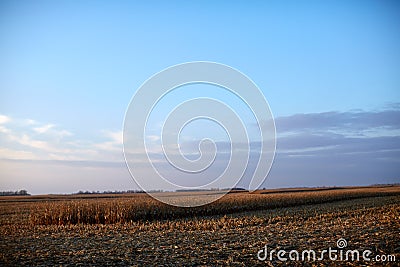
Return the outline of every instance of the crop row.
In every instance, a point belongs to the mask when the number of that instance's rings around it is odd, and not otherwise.
[[[271,194],[253,193],[243,193],[227,194],[222,198],[210,204],[198,207],[188,208],[171,206],[157,201],[146,195],[139,197],[131,197],[125,196],[120,198],[106,199],[87,199],[45,202],[39,202],[34,204],[30,210],[29,218],[29,222],[34,225],[57,225],[80,224],[109,224],[184,218],[228,214],[238,212],[289,207],[310,204],[314,204],[367,197],[394,195],[400,195],[400,187],[385,187],[383,188],[364,188],[299,192],[275,193]]]

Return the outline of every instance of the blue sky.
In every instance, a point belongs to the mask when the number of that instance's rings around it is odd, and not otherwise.
[[[190,61],[213,61],[229,65],[243,72],[257,84],[264,94],[276,119],[278,138],[277,156],[269,177],[265,183],[265,187],[361,184],[393,182],[399,180],[399,155],[400,49],[400,4],[395,1],[253,1],[218,2],[212,1],[1,1],[0,6],[0,164],[1,173],[0,190],[14,190],[25,188],[32,193],[69,192],[84,190],[130,189],[135,187],[123,163],[121,133],[124,114],[132,96],[139,86],[152,75],[169,66]],[[169,97],[160,109],[160,113],[185,97],[194,97],[197,93],[182,92]],[[236,106],[236,100],[227,95],[209,88],[202,92]],[[246,116],[246,110],[239,108],[239,114]],[[354,154],[363,150],[362,155]],[[386,153],[377,158],[378,153]]]

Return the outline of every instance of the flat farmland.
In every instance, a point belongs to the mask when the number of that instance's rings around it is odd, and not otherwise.
[[[239,191],[230,193],[210,205],[192,208],[179,208],[160,203],[145,194],[52,195],[15,197],[0,197],[0,266],[233,266],[361,266],[398,266],[400,257],[400,186],[371,187],[321,188],[305,188],[257,191],[252,193]],[[341,257],[340,253],[346,254],[346,250],[371,251],[367,260],[361,257],[357,259]],[[320,260],[320,252],[331,248],[337,250],[336,259],[329,258],[326,253]],[[316,259],[301,257],[304,250],[316,251]],[[187,194],[203,194],[198,192],[174,193],[176,198],[183,198]],[[299,258],[289,258],[289,251],[299,251]],[[338,240],[345,240],[345,246],[338,247]],[[277,256],[277,251],[281,251],[281,260]],[[219,192],[207,192],[204,194],[215,194]]]

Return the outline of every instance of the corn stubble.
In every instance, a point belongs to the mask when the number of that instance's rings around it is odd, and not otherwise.
[[[229,214],[238,212],[242,212],[291,207],[302,205],[323,203],[335,201],[369,197],[395,195],[400,194],[400,187],[373,187],[371,188],[352,188],[332,190],[310,190],[280,193],[272,191],[257,191],[254,193],[236,193],[228,194],[214,203],[199,207],[189,208],[175,207],[159,202],[144,194],[119,197],[118,198],[102,199],[88,198],[90,199],[76,199],[46,202],[41,201],[37,203],[30,209],[29,222],[33,225],[60,225],[83,224],[104,224],[127,223],[142,221],[167,220]]]
[[[37,196],[22,198],[0,198],[0,266],[395,266],[400,258],[399,238],[400,234],[400,187],[376,187],[372,188],[353,188],[329,190],[288,190],[283,194],[272,190],[253,193],[239,193],[229,194],[213,204],[196,208],[177,208],[162,204],[145,195],[138,194],[130,195],[89,196],[85,195],[71,196]],[[271,261],[259,261],[256,253],[266,245],[271,249],[300,250],[312,248],[320,251],[329,247],[336,247],[336,241],[340,238],[346,238],[351,249],[370,249],[374,255],[391,253],[397,258],[396,262],[328,261],[303,262],[299,261],[282,262],[275,259]]]

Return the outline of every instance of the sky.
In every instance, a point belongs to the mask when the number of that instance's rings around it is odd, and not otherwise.
[[[398,183],[400,179],[400,48],[400,4],[395,1],[137,1],[0,1],[0,191],[25,189],[34,194],[76,192],[80,190],[120,190],[139,189],[131,177],[124,161],[122,135],[125,113],[134,94],[148,78],[164,69],[177,64],[194,61],[216,62],[233,67],[248,76],[260,89],[268,102],[276,123],[277,147],[272,168],[262,187],[273,188],[282,187],[363,185],[383,183]],[[188,85],[173,91],[162,99],[149,118],[148,132],[149,144],[154,146],[153,157],[163,158],[157,146],[163,118],[178,104],[193,97],[212,97],[232,107],[248,126],[254,123],[250,110],[236,97],[213,85]],[[199,140],[210,135],[222,150],[216,153],[223,158],[229,139],[222,128],[208,120],[197,120],[182,130],[180,146],[186,154],[196,153]],[[247,171],[240,186],[246,187],[257,156],[252,154]],[[221,172],[224,160],[216,162],[215,173]],[[251,144],[254,149],[260,145],[256,137]]]

